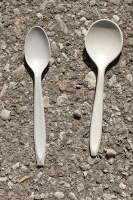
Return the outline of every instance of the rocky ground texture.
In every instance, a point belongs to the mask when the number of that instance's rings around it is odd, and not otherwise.
[[[0,166],[0,200],[37,200],[41,199],[56,200],[60,199],[67,200],[133,200],[133,194],[133,117],[133,60],[132,49],[133,45],[132,26],[132,12],[133,4],[132,0],[66,0],[23,0],[19,1],[15,0],[1,0],[0,3]],[[122,30],[124,38],[124,45],[120,59],[111,68],[107,70],[105,78],[104,95],[103,131],[102,140],[97,158],[91,158],[89,150],[89,134],[96,82],[96,75],[88,59],[84,49],[84,39],[88,28],[94,21],[103,18],[108,18],[116,22]],[[33,135],[33,80],[25,67],[24,58],[24,47],[25,37],[29,30],[36,25],[41,26],[47,33],[50,41],[52,52],[52,56],[48,70],[42,81],[44,101],[44,107],[46,118],[47,140],[47,153],[44,167],[36,168]]]

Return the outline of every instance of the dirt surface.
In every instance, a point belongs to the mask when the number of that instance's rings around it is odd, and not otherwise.
[[[15,0],[1,0],[0,3],[0,154],[0,200],[24,200],[43,199],[54,200],[58,199],[71,200],[133,200],[133,145],[132,141],[133,137],[133,67],[132,63],[133,59],[132,50],[133,45],[132,28],[132,12],[133,4],[132,0],[108,0],[104,1],[98,0],[62,0],[23,0],[19,1]],[[96,158],[91,158],[89,150],[89,134],[94,97],[96,80],[93,68],[89,61],[86,53],[84,49],[84,39],[88,28],[94,21],[102,18],[108,18],[118,23],[123,33],[124,39],[124,45],[120,59],[115,62],[113,66],[108,69],[105,76],[104,97],[103,128],[102,139],[99,151]],[[50,41],[52,52],[52,58],[48,69],[42,81],[46,121],[47,139],[47,149],[45,163],[45,167],[37,168],[35,157],[33,131],[33,81],[24,63],[24,44],[26,35],[31,28],[36,25],[41,26],[47,33]]]

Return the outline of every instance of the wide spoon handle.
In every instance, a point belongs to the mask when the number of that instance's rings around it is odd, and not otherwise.
[[[104,79],[104,71],[100,70],[98,71],[97,84],[95,96],[94,104],[93,108],[92,119],[90,131],[90,149],[92,157],[97,155],[100,144],[102,131],[102,121],[103,105],[103,95]]]
[[[35,148],[37,164],[39,166],[43,166],[44,164],[45,153],[46,141],[46,132],[45,117],[43,103],[42,91],[41,80],[41,75],[36,75],[38,76],[35,76],[34,99],[34,134]]]

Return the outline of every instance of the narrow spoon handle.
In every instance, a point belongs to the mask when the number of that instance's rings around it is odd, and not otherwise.
[[[35,148],[37,164],[39,166],[43,166],[44,164],[45,153],[46,141],[46,134],[45,117],[43,103],[42,91],[41,80],[41,75],[37,75],[36,77],[35,75],[35,85],[34,90],[35,88],[34,95],[34,134]]]
[[[95,96],[94,104],[93,108],[92,119],[90,131],[90,149],[92,157],[97,155],[100,144],[102,131],[102,121],[103,105],[103,95],[104,79],[104,71],[100,70],[98,71],[97,84]]]

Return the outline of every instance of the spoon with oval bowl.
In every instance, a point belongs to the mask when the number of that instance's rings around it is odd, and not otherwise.
[[[113,60],[117,58],[117,57],[120,53],[122,49],[123,42],[123,38],[122,33],[118,25],[112,21],[107,19],[102,19],[93,23],[90,27],[88,31],[87,35],[85,39],[85,46],[88,54],[93,61],[96,65],[98,70],[97,83],[96,89],[95,98],[93,109],[91,126],[90,131],[90,149],[92,157],[97,155],[100,144],[102,131],[102,123],[103,103],[103,96],[104,80],[104,76],[106,68]]]
[[[38,26],[36,26],[31,29],[27,35],[25,42],[25,58],[27,63],[32,70],[34,74],[34,79],[35,83],[34,88],[34,136],[35,148],[37,164],[38,166],[42,166],[44,165],[46,142],[46,132],[45,117],[43,103],[42,91],[41,80],[42,74],[44,70],[47,66],[49,62],[51,54],[50,46],[48,38],[46,34],[42,28]]]

